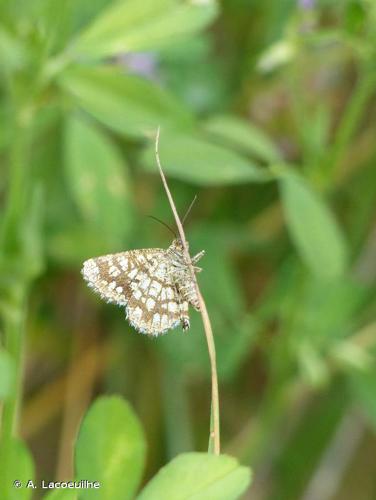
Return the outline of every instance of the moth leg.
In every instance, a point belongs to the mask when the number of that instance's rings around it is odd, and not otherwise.
[[[204,255],[205,254],[205,250],[203,250],[201,251],[191,258],[191,261],[193,265],[197,263]]]
[[[175,285],[176,296],[176,300],[178,304],[180,320],[182,327],[183,331],[187,331],[190,327],[190,322],[188,310],[189,306],[188,302],[182,297],[180,291],[179,291],[177,286]]]
[[[189,330],[190,326],[190,321],[188,311],[188,302],[185,301],[179,304],[180,310],[180,319],[183,331]]]

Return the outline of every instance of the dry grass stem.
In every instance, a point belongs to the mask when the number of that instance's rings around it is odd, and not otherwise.
[[[160,130],[158,127],[155,143],[155,152],[157,164],[164,188],[166,193],[172,210],[182,243],[184,249],[184,253],[199,300],[200,310],[207,342],[211,368],[211,383],[212,387],[211,402],[211,409],[212,415],[210,429],[210,435],[209,442],[212,442],[213,446],[208,448],[213,448],[214,454],[220,455],[220,427],[219,404],[218,377],[216,363],[216,353],[214,339],[211,325],[205,302],[200,291],[195,272],[192,264],[184,231],[183,225],[178,214],[173,198],[170,191],[161,165],[159,153],[159,140]]]

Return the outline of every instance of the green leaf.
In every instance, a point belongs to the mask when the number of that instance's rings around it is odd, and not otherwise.
[[[61,75],[60,82],[64,89],[72,95],[78,105],[104,124],[117,132],[135,137],[143,138],[151,134],[154,136],[158,126],[165,127],[193,127],[193,116],[175,100],[175,98],[151,82],[133,75],[127,75],[115,68],[107,67],[91,67],[75,66],[66,71]]]
[[[0,497],[9,500],[26,500],[31,499],[33,492],[33,487],[26,488],[26,485],[29,480],[33,481],[34,475],[34,466],[32,457],[29,451],[22,441],[14,438],[8,443],[7,450],[7,454],[3,459],[5,460],[5,464],[0,463]],[[19,481],[22,485],[16,488],[13,481]],[[1,443],[4,444],[5,440]]]
[[[218,145],[213,144],[195,136],[172,133],[165,133],[162,129],[160,143],[160,156],[164,171],[167,175],[199,185],[220,185],[237,184],[251,182],[264,182],[269,180],[269,174],[245,158],[235,152]],[[150,144],[143,156],[144,165],[150,171],[157,173],[154,150],[154,145]]]
[[[0,348],[0,401],[6,399],[12,390],[14,386],[15,378],[15,370],[14,361],[10,354],[6,351]]]
[[[78,38],[73,46],[73,54],[78,57],[101,58],[119,53],[160,49],[174,43],[205,28],[215,17],[217,13],[216,3],[212,0],[202,4],[191,2],[182,3],[172,0],[130,0],[121,2],[116,2],[109,6]]]
[[[90,123],[74,116],[67,121],[65,143],[65,167],[70,189],[83,217],[103,235],[103,233],[115,242],[120,241],[122,237],[129,230],[131,222],[130,212],[131,206],[129,199],[130,195],[130,189],[125,162],[116,148],[104,134]]]
[[[82,490],[81,495],[82,499],[124,500],[133,498],[140,481],[142,475],[145,457],[145,440],[141,426],[130,405],[118,396],[99,398],[91,407],[85,417],[80,430],[76,447],[76,472],[77,480],[85,479],[99,481],[101,485],[100,489]]]
[[[342,274],[346,266],[346,245],[340,229],[333,215],[322,198],[299,176],[291,172],[285,171],[279,178],[282,200],[287,224],[290,235],[302,259],[314,274],[326,279],[332,279]]]
[[[198,500],[230,500],[239,498],[249,485],[250,481],[250,468],[239,465],[236,459],[225,455],[216,456],[211,454],[199,453],[187,453],[180,455],[160,470],[154,478],[150,481],[137,498],[137,500],[155,500],[159,499],[172,500],[181,500],[185,499]]]
[[[250,154],[268,163],[280,161],[281,157],[276,147],[267,135],[260,129],[248,121],[229,115],[218,115],[212,117],[204,123],[204,129],[208,132],[215,138],[220,141],[224,141],[230,146],[238,148],[245,152]]]

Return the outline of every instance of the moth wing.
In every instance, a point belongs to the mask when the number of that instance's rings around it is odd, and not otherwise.
[[[171,279],[166,251],[162,249],[146,249],[144,250],[135,250],[93,258],[86,261],[83,266],[82,273],[89,286],[95,290],[105,300],[125,307],[128,320],[134,328],[142,333],[157,336],[178,325],[181,319],[181,311],[188,310],[188,305],[181,297]]]

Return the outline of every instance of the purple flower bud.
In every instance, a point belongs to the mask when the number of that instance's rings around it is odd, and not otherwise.
[[[307,10],[313,9],[315,6],[315,0],[298,0],[298,4],[300,8]]]
[[[131,72],[144,77],[152,79],[156,78],[156,68],[157,62],[155,56],[151,53],[143,53],[126,53],[120,56],[120,62]]]

